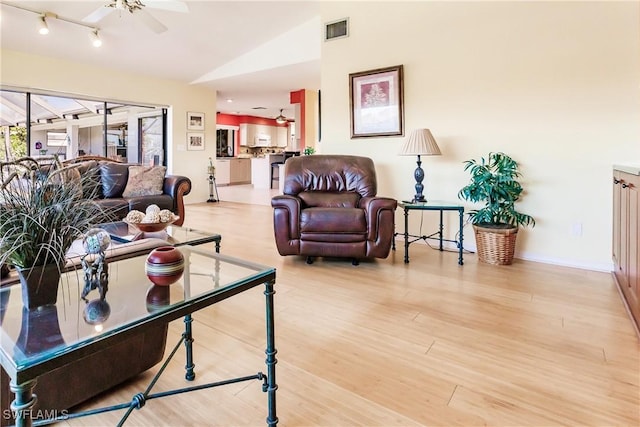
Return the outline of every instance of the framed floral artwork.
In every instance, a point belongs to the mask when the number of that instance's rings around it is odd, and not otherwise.
[[[205,137],[203,132],[188,132],[187,135],[187,150],[205,150]]]
[[[390,136],[404,136],[403,85],[403,65],[396,66],[349,74],[351,138]]]

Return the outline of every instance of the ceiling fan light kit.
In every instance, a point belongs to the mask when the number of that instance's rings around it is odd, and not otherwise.
[[[280,110],[280,115],[275,118],[276,123],[280,124],[284,124],[287,122],[287,118],[283,115],[283,109]]]
[[[187,5],[183,1],[177,0],[151,1],[143,3],[139,0],[112,0],[111,2],[100,7],[85,17],[82,21],[91,24],[95,24],[108,16],[116,9],[122,17],[122,12],[128,12],[140,20],[152,31],[159,34],[169,29],[145,9],[150,8],[161,9],[169,11],[187,13],[188,9]]]

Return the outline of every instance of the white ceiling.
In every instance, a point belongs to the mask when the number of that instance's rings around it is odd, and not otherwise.
[[[320,84],[320,42],[322,29],[319,18],[319,1],[306,0],[288,1],[184,1],[190,12],[183,13],[153,8],[153,0],[140,0],[146,4],[144,10],[166,26],[168,30],[159,34],[152,31],[138,13],[113,11],[95,25],[104,44],[98,49],[91,45],[87,28],[57,19],[47,18],[50,34],[43,36],[38,33],[38,14],[7,6],[15,5],[39,12],[51,12],[62,18],[80,22],[88,15],[113,0],[37,1],[7,1],[1,0],[0,42],[3,49],[15,50],[45,56],[49,56],[142,74],[146,74],[209,86],[218,90],[218,111],[274,118],[282,108],[285,116],[292,118],[294,109],[289,103],[289,92],[301,89],[319,90]],[[266,110],[254,110],[253,107],[266,107]]]

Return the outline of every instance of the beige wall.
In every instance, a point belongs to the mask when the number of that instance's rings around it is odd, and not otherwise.
[[[413,194],[415,158],[396,156],[405,138],[350,139],[348,73],[404,64],[405,136],[415,128],[429,127],[440,146],[443,156],[422,158],[426,176],[426,194],[429,199],[457,201],[457,191],[469,181],[461,162],[501,150],[520,161],[526,193],[519,209],[536,217],[537,227],[519,232],[516,257],[601,270],[611,269],[611,179],[613,163],[640,163],[640,2],[323,2],[323,22],[349,17],[350,37],[322,43],[322,141],[318,144],[319,152],[369,155],[374,159],[379,176],[379,193],[401,199],[410,199]],[[466,248],[475,248],[471,226],[466,226]],[[425,214],[425,235],[434,224],[429,223],[436,214]],[[419,214],[411,213],[413,232],[418,232]],[[575,224],[582,224],[582,234],[571,233]],[[397,228],[401,228],[402,210],[397,211]],[[456,225],[453,216],[447,223],[450,231]]]
[[[168,137],[169,152],[167,157],[170,173],[186,175],[192,180],[192,191],[185,199],[185,203],[196,203],[206,201],[209,193],[207,178],[208,157],[215,158],[215,143],[216,91],[202,86],[185,84],[181,82],[133,74],[50,58],[30,55],[12,51],[1,50],[0,80],[3,85],[60,92],[134,103],[141,103],[170,106],[169,112]],[[205,151],[186,151],[186,117],[188,112],[205,112]]]

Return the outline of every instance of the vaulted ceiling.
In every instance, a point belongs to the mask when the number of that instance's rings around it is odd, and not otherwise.
[[[218,111],[275,118],[283,108],[286,116],[293,117],[293,106],[289,105],[289,92],[301,89],[320,89],[320,54],[321,26],[318,1],[203,1],[141,0],[144,5],[143,11],[113,10],[96,23],[88,23],[85,18],[115,0],[53,1],[4,1],[0,2],[1,23],[0,42],[2,48],[53,57],[141,74],[145,74],[213,87],[218,91]],[[89,37],[90,27],[96,27],[103,44],[98,48],[92,47]],[[37,32],[41,17],[35,12],[45,13],[49,34],[41,35]],[[176,11],[173,3],[183,3],[189,11]],[[158,24],[166,26],[166,31],[158,32]],[[257,111],[252,107],[266,107]]]

